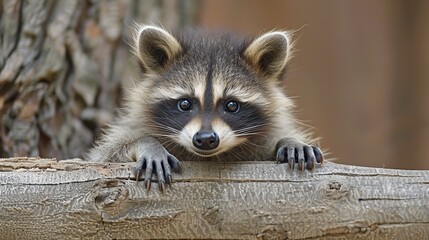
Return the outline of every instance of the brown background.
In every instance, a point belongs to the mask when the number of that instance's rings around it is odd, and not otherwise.
[[[301,29],[296,35],[298,52],[287,77],[287,91],[290,96],[296,96],[298,117],[314,128],[316,135],[322,137],[321,145],[331,152],[330,157],[337,158],[337,162],[369,166],[414,169],[429,169],[429,159],[427,155],[429,144],[429,1],[373,1],[369,0],[361,1],[286,1],[272,0],[268,1],[246,0],[231,1],[225,0],[206,0],[201,2],[197,23],[208,28],[226,28],[245,33],[257,33],[275,28],[286,29]]]

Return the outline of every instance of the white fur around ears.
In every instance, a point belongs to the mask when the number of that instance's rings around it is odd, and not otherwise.
[[[176,56],[182,51],[182,47],[175,38],[168,32],[160,27],[148,25],[138,26],[135,36],[134,41],[134,49],[135,53],[139,59],[144,70],[150,72],[156,73],[162,71],[167,64]]]
[[[250,62],[250,63],[266,76],[270,78],[274,77],[275,78],[279,77],[283,72],[285,68],[287,63],[292,56],[291,51],[292,46],[291,39],[291,33],[284,31],[273,31],[264,34],[255,39],[245,50],[244,55]]]

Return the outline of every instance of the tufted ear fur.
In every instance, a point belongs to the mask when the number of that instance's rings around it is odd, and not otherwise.
[[[175,38],[169,33],[165,30],[156,26],[144,25],[139,28],[135,38],[135,53],[139,59],[142,68],[144,72],[153,73],[158,73],[162,72],[169,63],[174,60],[182,50],[181,46]]]
[[[290,34],[288,32],[280,31],[274,31],[263,34],[251,42],[244,52],[244,56],[257,71],[261,73],[268,78],[275,78],[277,79],[281,76],[285,69],[288,61],[291,57],[291,47],[292,47]]]

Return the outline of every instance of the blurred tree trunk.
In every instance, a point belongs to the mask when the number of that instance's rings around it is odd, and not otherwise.
[[[125,39],[129,35],[133,22],[161,23],[169,29],[192,23],[196,5],[195,1],[133,1],[129,0],[113,1],[91,1],[45,0],[31,1],[9,0],[0,2],[0,157],[21,156],[37,156],[63,158],[80,157],[90,145],[102,126],[112,121],[114,114],[114,110],[121,98],[121,83],[130,77],[133,66]]]

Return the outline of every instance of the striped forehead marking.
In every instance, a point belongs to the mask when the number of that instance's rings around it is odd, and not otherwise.
[[[203,103],[201,103],[203,107],[203,110],[207,112],[212,110],[213,106],[212,102],[213,96],[213,66],[215,63],[215,58],[212,56],[210,56],[210,59],[208,64],[208,68],[207,75],[205,80],[206,83],[205,88],[204,99]]]

